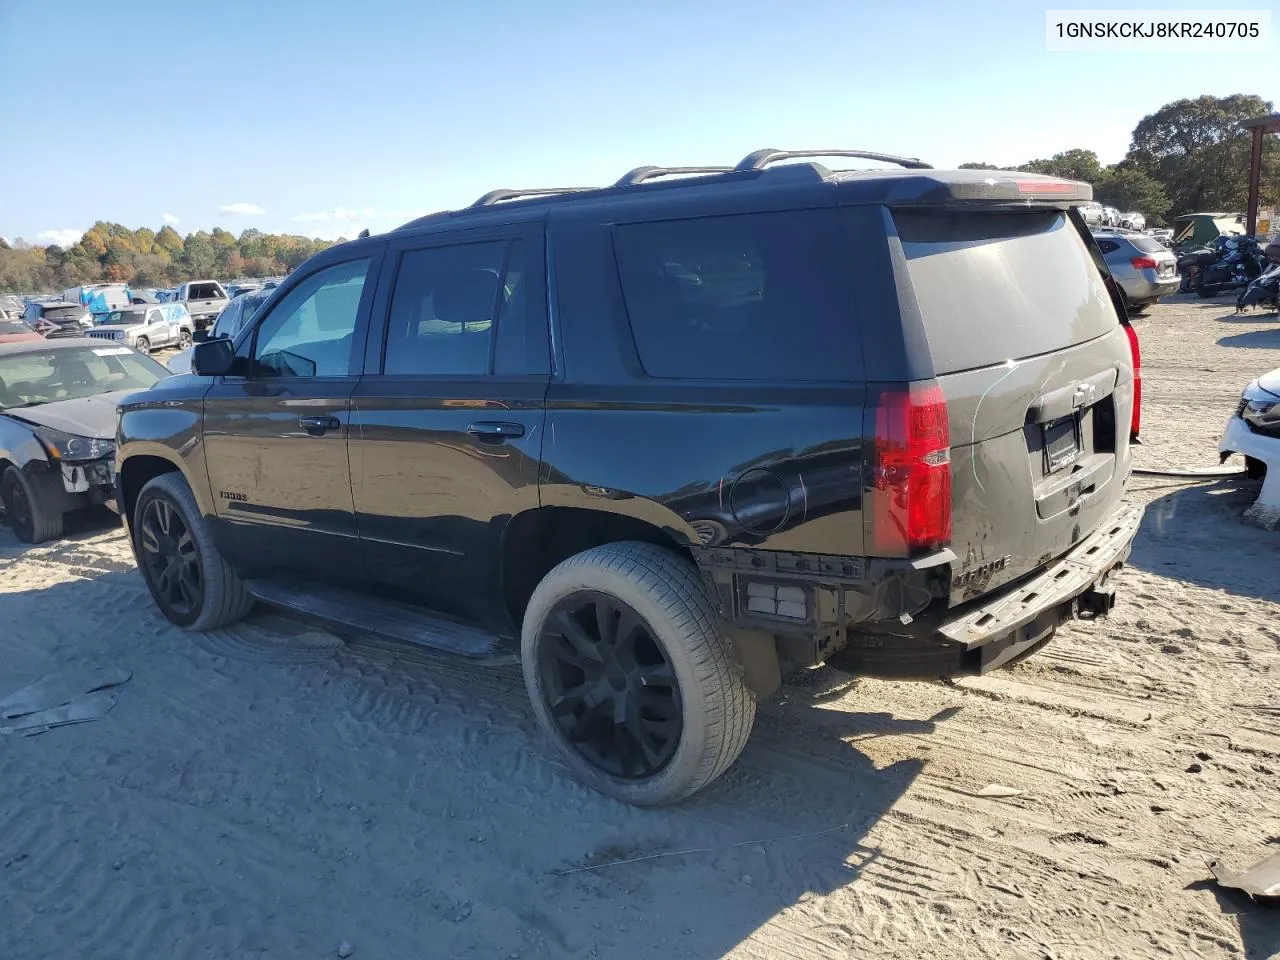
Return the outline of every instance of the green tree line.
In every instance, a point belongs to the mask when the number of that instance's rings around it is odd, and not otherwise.
[[[978,162],[961,164],[966,169],[1013,169],[1068,178],[1092,183],[1096,201],[1124,210],[1142,211],[1149,225],[1158,225],[1182,214],[1213,211],[1236,212],[1246,208],[1252,134],[1240,127],[1241,121],[1272,112],[1272,103],[1254,95],[1237,94],[1221,98],[1209,96],[1176,101],[1143,118],[1135,127],[1127,155],[1115,165],[1103,166],[1094,151],[1079,148],[1012,166]],[[1264,137],[1260,206],[1280,204],[1280,140],[1273,136]]]
[[[284,234],[267,234],[255,229],[244,230],[238,238],[222,228],[191,233],[184,238],[168,224],[157,232],[145,227],[133,230],[119,224],[99,221],[70,248],[32,246],[16,240],[11,246],[0,239],[0,293],[26,293],[60,291],[74,285],[101,282],[125,282],[140,288],[171,286],[189,279],[279,276],[291,271],[313,254],[330,246],[331,242]]]

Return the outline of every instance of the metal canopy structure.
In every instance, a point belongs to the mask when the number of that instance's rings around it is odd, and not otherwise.
[[[1256,233],[1261,172],[1261,160],[1263,139],[1266,134],[1280,134],[1280,112],[1245,120],[1241,124],[1242,128],[1250,130],[1252,135],[1252,144],[1248,191],[1248,204],[1246,230],[1247,235],[1252,236]]]

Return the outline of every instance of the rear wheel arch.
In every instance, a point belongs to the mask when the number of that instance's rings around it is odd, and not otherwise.
[[[574,507],[538,507],[516,515],[505,527],[501,548],[501,590],[508,617],[517,637],[521,633],[527,604],[540,583],[561,562],[595,548],[611,544],[638,543],[654,545],[698,568],[690,543],[680,540],[680,532],[625,514]],[[780,662],[774,636],[754,631],[733,630],[722,621],[721,629],[732,642],[737,659],[755,695],[763,699],[775,694],[780,684]]]
[[[605,544],[630,541],[654,544],[693,562],[693,555],[688,545],[680,540],[676,532],[626,514],[575,507],[545,506],[531,509],[516,515],[507,524],[502,534],[500,573],[503,599],[512,624],[518,634],[527,604],[538,584],[560,562],[585,551]]]

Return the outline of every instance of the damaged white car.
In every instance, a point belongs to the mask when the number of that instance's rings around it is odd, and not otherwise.
[[[1251,382],[1243,392],[1234,414],[1228,423],[1220,445],[1220,457],[1223,462],[1236,453],[1245,457],[1247,476],[1264,481],[1256,503],[1245,513],[1246,518],[1268,528],[1274,528],[1280,520],[1280,368]]]
[[[7,521],[19,539],[32,544],[60,537],[65,514],[84,507],[114,503],[116,404],[121,397],[149,386],[170,374],[163,366],[128,346],[83,338],[0,343],[0,498]]]

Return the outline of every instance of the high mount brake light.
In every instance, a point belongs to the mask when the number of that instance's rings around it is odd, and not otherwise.
[[[947,545],[952,535],[951,474],[948,407],[938,383],[929,381],[881,392],[876,410],[871,516],[873,545],[879,555],[902,555],[935,550]]]
[[[1079,187],[1075,182],[1066,180],[1017,180],[1016,185],[1021,194],[1074,194],[1078,191]]]

